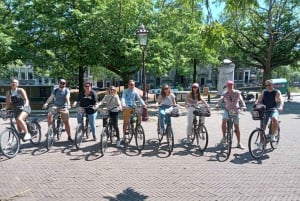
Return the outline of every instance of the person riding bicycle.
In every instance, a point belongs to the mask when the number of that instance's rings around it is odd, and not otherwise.
[[[66,80],[64,79],[60,79],[59,82],[59,87],[52,90],[51,94],[44,105],[43,104],[43,109],[47,108],[49,103],[54,99],[54,106],[58,107],[63,123],[64,123],[66,132],[68,136],[68,141],[73,142],[73,141],[71,137],[71,132],[69,120],[70,97],[70,92],[68,88],[66,88]],[[48,126],[50,126],[53,120],[53,115],[50,111],[48,114]]]
[[[264,121],[264,129],[265,129],[269,119],[270,117],[272,122],[272,126],[271,130],[272,132],[271,139],[272,141],[276,141],[276,131],[278,130],[278,126],[279,112],[283,111],[284,101],[280,92],[279,90],[274,88],[274,85],[272,80],[266,80],[265,83],[266,89],[262,91],[262,92],[255,103],[256,104],[262,103],[262,104],[266,106],[266,109]],[[279,107],[277,106],[277,102],[279,102]]]
[[[104,104],[106,104],[109,111],[109,116],[112,120],[112,124],[116,132],[117,141],[116,144],[117,147],[120,147],[120,137],[118,123],[119,113],[122,109],[121,107],[122,105],[119,97],[117,93],[116,92],[116,88],[113,86],[112,85],[109,89],[109,91],[108,95],[104,96],[99,105],[100,106]],[[107,119],[103,119],[103,126],[107,124]]]
[[[93,140],[96,141],[96,125],[95,123],[98,112],[97,107],[98,109],[97,101],[98,103],[98,97],[96,91],[93,90],[91,82],[85,82],[84,85],[84,91],[78,94],[76,101],[74,102],[72,106],[75,107],[76,107],[77,103],[79,103],[79,106],[84,108],[85,112],[87,115],[91,129],[92,134],[93,136]],[[78,124],[83,123],[81,122],[83,113],[79,112],[77,114],[77,120]]]
[[[129,106],[134,107],[136,106],[136,101],[138,100],[143,107],[146,107],[146,105],[144,101],[135,89],[135,81],[133,80],[129,80],[128,84],[128,88],[123,91],[121,100],[123,112],[123,133],[124,137],[126,132],[126,128],[128,127],[130,115],[133,110],[132,108],[129,108]],[[141,116],[140,118],[139,116],[139,122],[140,120]]]
[[[225,109],[222,118],[222,134],[223,136],[220,143],[224,143],[226,139],[225,140],[226,126],[227,121],[229,118],[229,111],[232,110],[238,111],[240,104],[241,103],[243,111],[246,111],[246,106],[244,101],[239,91],[233,89],[234,83],[233,81],[229,80],[228,80],[226,84],[227,90],[224,92],[216,105],[216,108],[219,108],[221,103],[224,102],[225,104]],[[234,118],[234,123],[235,131],[237,139],[237,148],[244,149],[244,146],[241,144],[240,139],[239,117],[239,114]]]
[[[201,97],[199,85],[198,83],[194,83],[193,82],[191,91],[186,95],[185,100],[185,104],[187,108],[188,111],[187,116],[187,142],[189,142],[192,135],[193,121],[193,112],[195,109],[195,108],[190,106],[195,105],[202,103],[208,108],[209,108],[209,106],[205,100]],[[205,119],[204,115],[202,118],[201,116],[201,120],[204,124]]]
[[[162,134],[164,130],[165,121],[166,123],[170,123],[171,119],[170,118],[166,118],[166,115],[165,110],[173,106],[177,106],[176,105],[175,95],[172,93],[169,85],[166,84],[162,86],[161,90],[161,94],[158,96],[156,106],[159,106],[158,110],[159,114],[159,120],[160,128],[159,133]]]
[[[16,79],[12,79],[11,82],[11,88],[10,90],[6,92],[6,109],[12,108],[14,112],[16,123],[19,133],[25,132],[24,139],[25,140],[30,140],[31,136],[28,130],[26,122],[26,118],[28,117],[31,112],[31,109],[29,104],[29,100],[26,92],[23,88],[19,88],[19,81]]]

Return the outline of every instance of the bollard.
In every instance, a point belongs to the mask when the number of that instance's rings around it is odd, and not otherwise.
[[[210,93],[208,93],[208,103],[210,103]]]
[[[291,100],[291,98],[290,91],[287,91],[287,99],[290,100]]]
[[[256,97],[255,97],[257,101],[258,97],[258,93],[256,93]]]

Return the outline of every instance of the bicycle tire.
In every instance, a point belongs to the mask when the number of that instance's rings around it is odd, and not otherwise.
[[[81,124],[77,126],[75,134],[75,145],[76,149],[80,149],[80,146],[83,140],[84,132]]]
[[[103,156],[107,148],[108,140],[108,131],[107,127],[103,127],[100,135],[100,152]]]
[[[276,141],[270,141],[271,148],[273,149],[277,149],[279,144],[280,136],[280,128],[278,124],[278,128],[276,137]]]
[[[161,141],[163,137],[163,133],[161,133],[160,124],[159,120],[158,118],[157,125],[157,133],[159,142],[161,142]]]
[[[167,143],[169,153],[172,153],[174,146],[174,137],[173,132],[171,126],[168,125],[166,129],[166,133]]]
[[[259,128],[258,128],[254,130],[250,134],[248,142],[248,147],[250,155],[255,159],[257,159],[261,158],[264,154],[265,151],[266,137],[263,130]]]
[[[222,143],[221,146],[221,152],[219,157],[219,161],[223,162],[227,160],[228,160],[229,156],[230,157],[232,145],[233,129],[233,124],[228,126],[228,121],[227,124],[227,131],[225,135],[225,143]]]
[[[58,132],[56,132],[57,136],[57,140],[60,140],[61,134],[62,136],[63,128],[63,123],[61,119],[57,119],[56,124],[56,128],[54,129]]]
[[[113,126],[109,126],[108,131],[108,140],[110,141],[107,141],[111,144],[117,140],[116,131],[114,127]]]
[[[196,145],[198,150],[201,151],[205,151],[207,147],[208,143],[208,133],[206,127],[204,125],[200,125],[200,126],[196,128],[198,129],[194,129],[194,138],[192,142],[192,143]]]
[[[33,121],[28,122],[28,129],[31,135],[31,141],[30,139],[31,144],[36,145],[38,145],[40,143],[41,139],[41,127],[39,123],[37,121],[33,120]]]
[[[14,158],[18,153],[20,149],[20,141],[18,136],[12,129],[6,128],[0,135],[0,146],[2,154],[8,158]]]
[[[54,142],[54,134],[52,126],[49,126],[46,136],[46,149],[49,150],[50,150],[50,149],[52,146]]]
[[[144,149],[145,143],[145,135],[144,130],[142,126],[143,125],[137,125],[135,129],[135,138],[137,150],[140,151]]]
[[[89,138],[91,132],[89,122],[88,117],[86,117],[86,121],[84,129],[84,133],[87,139]]]

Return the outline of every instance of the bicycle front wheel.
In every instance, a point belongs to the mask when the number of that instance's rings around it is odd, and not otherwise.
[[[280,128],[278,125],[277,133],[275,139],[277,140],[273,141],[271,139],[270,144],[272,149],[277,149],[279,144],[280,136]]]
[[[54,142],[54,134],[52,126],[49,126],[46,136],[46,145],[47,151],[48,149],[49,151],[52,146]]]
[[[12,158],[16,156],[19,151],[20,147],[20,142],[19,138],[15,132],[12,131],[14,130],[9,129],[5,129],[0,135],[0,147],[3,154],[4,155],[8,158]]]
[[[145,135],[143,127],[141,125],[137,125],[136,129],[135,130],[135,139],[138,152],[139,151],[143,150],[144,149],[145,141]]]
[[[174,144],[174,137],[173,132],[171,126],[167,126],[166,130],[166,134],[168,149],[168,150],[170,154],[173,150]]]
[[[264,132],[262,129],[256,129],[250,134],[248,142],[248,146],[250,154],[254,159],[258,159],[262,157],[264,153],[265,149],[266,139]]]
[[[89,122],[87,117],[86,126],[85,124],[84,134],[86,137],[88,139],[90,135],[91,130],[90,127]]]
[[[208,133],[206,127],[204,125],[200,125],[197,129],[194,129],[195,135],[194,133],[194,138],[192,142],[192,143],[196,145],[199,151],[205,151],[206,147],[207,149],[208,141]]]
[[[227,160],[229,158],[231,151],[232,144],[233,128],[229,128],[227,131],[227,132],[225,136],[225,141],[221,143],[221,152],[219,157],[219,161],[223,162]]]
[[[30,121],[29,123],[29,127],[28,129],[31,135],[31,140],[30,140],[32,144],[37,145],[40,143],[41,139],[41,128],[40,124],[36,121]]]
[[[83,125],[78,125],[76,129],[75,138],[75,145],[76,149],[79,149],[81,144],[83,140],[84,133],[82,132],[84,132],[82,126]]]
[[[100,153],[103,155],[105,152],[107,148],[108,142],[108,131],[107,127],[103,127],[103,128],[100,135]]]

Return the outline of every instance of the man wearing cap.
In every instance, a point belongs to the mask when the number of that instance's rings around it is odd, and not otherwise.
[[[73,142],[72,138],[71,137],[71,131],[69,122],[69,118],[70,98],[70,92],[68,88],[66,88],[66,80],[64,79],[60,79],[59,82],[59,87],[52,90],[52,92],[50,96],[47,100],[45,104],[43,105],[43,109],[47,108],[49,103],[54,99],[54,106],[58,107],[59,111],[61,115],[62,120],[64,124],[66,132],[68,136],[68,141]],[[50,126],[53,120],[53,114],[49,112],[48,115],[48,126]]]
[[[246,111],[246,106],[241,95],[238,90],[233,90],[234,82],[230,80],[228,80],[226,84],[227,89],[223,94],[215,107],[218,108],[223,101],[225,104],[225,108],[222,119],[222,132],[223,136],[221,142],[221,144],[225,142],[226,124],[229,117],[229,116],[228,112],[232,110],[238,111],[240,107],[240,103],[241,103],[243,111]],[[235,131],[237,139],[237,148],[244,149],[244,147],[240,142],[240,137],[239,120],[239,116],[238,114],[234,120],[234,123]]]

